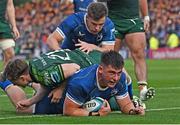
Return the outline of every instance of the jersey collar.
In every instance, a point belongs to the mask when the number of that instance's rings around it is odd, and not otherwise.
[[[84,20],[85,26],[89,33],[91,33],[91,32],[88,27],[87,22],[87,12],[84,16]]]

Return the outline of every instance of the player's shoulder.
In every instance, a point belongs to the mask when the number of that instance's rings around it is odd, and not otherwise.
[[[122,82],[126,82],[126,75],[123,71],[121,74],[120,81]]]
[[[105,20],[104,28],[114,28],[114,24],[110,18],[108,17],[106,17],[106,22]]]
[[[113,21],[108,17],[106,17],[105,25],[106,24],[113,24]]]
[[[78,22],[80,22],[84,21],[85,12],[77,12],[79,13],[74,13],[69,16],[68,15],[68,19],[74,19],[72,20],[70,21],[74,21],[74,20]]]
[[[86,82],[90,81],[94,79],[96,75],[96,71],[98,67],[97,63],[96,65],[95,63],[94,65],[84,68],[80,70],[70,77],[69,81],[75,83],[73,82],[81,83],[78,81],[86,81]]]
[[[74,27],[81,25],[83,22],[84,24],[84,13],[80,12],[81,13],[74,13],[65,18],[61,24],[62,25],[66,24],[67,25]]]
[[[125,83],[127,82],[126,79],[126,74],[123,72],[122,71],[119,82],[118,83],[118,87],[119,85],[123,88],[126,88],[127,84]]]

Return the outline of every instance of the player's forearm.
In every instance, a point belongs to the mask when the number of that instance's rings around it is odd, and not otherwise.
[[[16,113],[22,113],[29,114],[33,114],[33,110],[35,107],[35,105],[33,105],[25,109],[17,109],[16,107]]]
[[[8,0],[7,8],[7,12],[8,20],[9,20],[11,25],[13,26],[11,27],[16,27],[15,14],[15,10],[12,0]]]
[[[59,43],[56,39],[51,36],[49,36],[47,40],[47,44],[50,50],[57,50],[61,49]]]
[[[36,103],[42,99],[46,94],[47,93],[47,89],[45,87],[41,86],[40,86],[36,93],[33,97],[29,99],[29,101],[31,105]]]
[[[69,109],[65,109],[63,113],[64,115],[69,116],[89,116],[89,112],[84,109],[80,108],[73,109],[67,108]]]
[[[37,92],[41,85],[37,83],[33,82],[32,82],[27,85],[35,90],[35,92]]]
[[[141,107],[134,107],[134,103],[133,105],[132,101],[128,102],[121,108],[121,110],[122,112],[126,114],[133,115],[144,115],[145,113],[144,109]]]
[[[14,85],[13,85],[6,87],[5,91],[9,98],[12,104],[16,107],[17,102],[22,100],[26,99],[26,95],[24,91],[19,87]],[[33,106],[29,107],[26,109],[21,109],[23,110],[19,109],[16,108],[16,112],[19,113],[24,113],[28,114],[26,113],[31,114],[33,113],[34,104]]]
[[[133,110],[135,108],[132,102],[131,101],[127,103],[121,108],[121,111],[126,114],[129,114],[132,108]]]
[[[149,15],[148,12],[148,5],[147,0],[139,0],[140,2],[140,8],[142,16],[144,17]]]

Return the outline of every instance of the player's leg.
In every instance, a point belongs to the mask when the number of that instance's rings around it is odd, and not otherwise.
[[[51,98],[47,96],[50,94],[48,92],[47,95],[43,97],[43,99],[36,104],[35,109],[33,113],[36,114],[62,114],[63,108],[63,103],[61,99],[58,103],[53,103],[51,102]],[[48,91],[51,92],[51,90]]]
[[[146,100],[153,97],[154,95],[154,88],[147,88],[147,68],[145,58],[145,50],[146,44],[145,33],[143,32],[137,32],[139,33],[135,33],[127,34],[125,38],[126,40],[126,42],[131,52],[131,55],[135,64],[135,69],[136,79],[137,77],[140,93],[140,99],[145,100]]]
[[[116,52],[119,52],[120,48],[121,50],[122,44],[122,43],[120,38],[116,38],[115,42],[114,49]]]
[[[0,45],[3,51],[3,59],[4,67],[8,62],[8,61],[14,57],[15,55],[14,49],[15,43],[16,42],[12,39],[1,39],[0,41]]]
[[[126,42],[131,52],[132,57],[135,64],[134,67],[136,78],[137,78],[140,92],[140,99],[142,100],[146,100],[151,98],[155,95],[155,91],[154,88],[150,87],[151,88],[147,88],[147,67],[145,59],[146,53],[145,54],[146,42],[146,38],[143,26],[141,19],[137,19],[133,20],[130,20],[129,25],[131,25],[132,28],[130,29],[128,34],[125,36]]]

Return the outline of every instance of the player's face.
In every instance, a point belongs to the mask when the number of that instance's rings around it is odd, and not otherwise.
[[[106,17],[103,17],[97,21],[93,20],[91,17],[87,16],[87,23],[88,29],[91,33],[96,34],[98,34],[102,29],[104,25]]]
[[[113,68],[111,65],[104,67],[102,65],[100,69],[101,71],[100,70],[101,75],[100,75],[103,82],[102,82],[104,86],[104,87],[108,87],[112,88],[115,87],[115,86],[118,82],[120,78],[122,70],[122,68],[118,69]]]
[[[28,76],[26,75],[22,75],[21,77],[20,75],[20,79],[19,77],[15,82],[15,84],[22,87],[26,87],[27,85],[30,81],[28,80]]]

